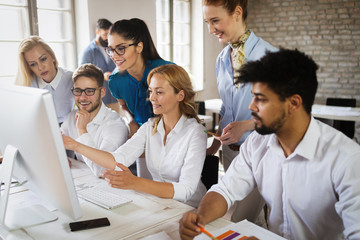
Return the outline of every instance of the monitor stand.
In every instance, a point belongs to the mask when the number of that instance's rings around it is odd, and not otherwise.
[[[5,150],[3,159],[2,166],[0,173],[0,184],[4,183],[4,193],[0,193],[0,225],[4,226],[9,230],[13,230],[21,228],[40,224],[52,221],[57,220],[57,216],[47,209],[41,205],[33,205],[29,207],[23,208],[13,208],[8,207],[8,200],[10,192],[11,180],[16,159],[17,161],[18,150],[15,146],[8,145]]]

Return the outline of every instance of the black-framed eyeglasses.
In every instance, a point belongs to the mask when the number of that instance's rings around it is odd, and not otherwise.
[[[110,47],[106,47],[105,50],[105,51],[110,57],[114,55],[114,52],[118,55],[120,56],[125,54],[125,49],[131,46],[139,44],[137,43],[133,43],[131,44],[130,44],[126,46],[122,45],[114,47],[116,48],[114,49]]]
[[[83,91],[85,94],[85,95],[89,96],[93,96],[94,95],[96,90],[98,89],[96,88],[88,88],[84,89],[76,88],[72,88],[71,90],[74,96],[81,96]]]

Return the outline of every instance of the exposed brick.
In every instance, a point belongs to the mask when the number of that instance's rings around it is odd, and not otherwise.
[[[270,0],[253,0],[248,2],[249,11],[248,22],[250,27],[256,34],[277,47],[281,46],[287,48],[297,48],[312,56],[320,67],[317,73],[319,84],[318,91],[316,95],[315,103],[325,103],[326,98],[333,97],[356,98],[358,107],[360,104],[360,0]],[[360,121],[357,125],[357,135],[360,142]]]

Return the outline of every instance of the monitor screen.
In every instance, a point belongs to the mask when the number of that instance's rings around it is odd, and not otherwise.
[[[74,220],[81,217],[81,211],[75,189],[60,131],[52,98],[49,92],[45,90],[34,88],[18,86],[0,86],[0,150],[4,156],[0,178],[11,171],[11,177],[21,182],[26,182],[25,186],[31,190],[45,202],[58,209]],[[1,210],[0,213],[6,212],[5,217],[5,225],[12,225],[7,223],[7,219],[12,212],[4,206],[4,201],[2,196]],[[15,149],[17,153],[12,156],[10,152]],[[8,167],[13,160],[13,170]],[[5,150],[9,146],[8,156]]]

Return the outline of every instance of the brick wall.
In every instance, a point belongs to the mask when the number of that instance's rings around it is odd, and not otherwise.
[[[277,47],[281,46],[287,48],[296,48],[312,56],[319,66],[318,75],[319,86],[315,102],[324,104],[327,97],[357,98],[357,106],[360,106],[360,0],[248,0],[248,27],[253,30],[256,34]],[[358,121],[356,137],[360,141],[360,125]]]

